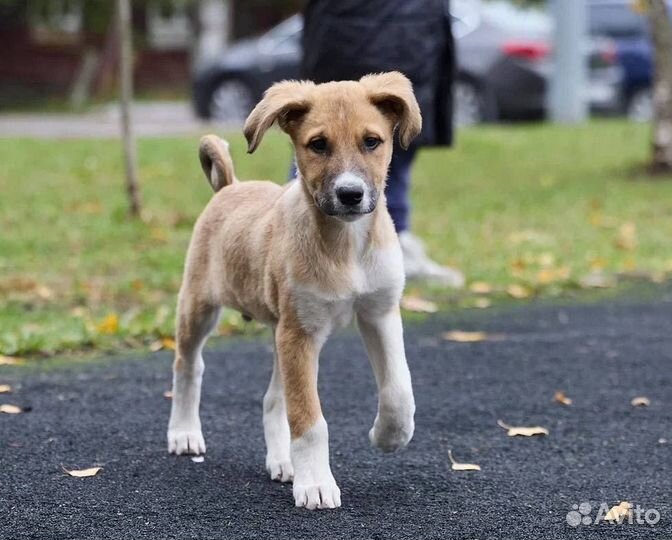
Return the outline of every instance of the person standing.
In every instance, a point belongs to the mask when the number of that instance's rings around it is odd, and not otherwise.
[[[395,70],[404,73],[412,82],[423,117],[422,133],[407,150],[395,145],[386,188],[387,204],[401,242],[407,279],[431,279],[453,287],[463,287],[465,277],[457,270],[442,266],[429,258],[420,239],[411,233],[409,193],[412,165],[419,148],[423,146],[451,146],[453,137],[452,104],[452,86],[455,65],[454,44],[451,29],[448,0],[309,0],[304,10],[304,30],[302,40],[303,56],[300,77],[319,83],[337,80],[356,80],[367,74]]]

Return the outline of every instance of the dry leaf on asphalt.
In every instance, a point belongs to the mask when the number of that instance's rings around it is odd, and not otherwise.
[[[205,458],[201,455],[202,456],[195,456],[191,457],[192,462],[196,463],[200,463],[204,462]]]
[[[1,384],[0,387],[0,393],[9,393],[12,391],[12,387],[10,385],[6,384]]]
[[[511,437],[518,436],[522,436],[527,437],[541,435],[549,435],[549,431],[545,428],[539,426],[527,427],[517,427],[511,426],[505,423],[501,420],[498,420],[497,422],[499,426],[506,430],[507,430],[507,435]]]
[[[70,476],[79,478],[90,477],[97,475],[103,468],[99,466],[80,470],[70,470],[63,467],[64,472]]]
[[[424,313],[434,313],[438,311],[438,307],[436,303],[430,301],[417,296],[406,295],[401,298],[401,306],[405,311]]]
[[[486,341],[491,338],[486,332],[478,331],[464,331],[456,330],[442,333],[442,338],[446,340],[450,341],[466,343]]]
[[[626,516],[627,516],[632,508],[632,504],[626,501],[622,501],[617,505],[613,506],[603,518],[604,521],[620,521]]]
[[[469,290],[474,293],[479,294],[488,294],[493,291],[493,287],[489,283],[481,281],[477,281],[469,284]]]
[[[459,471],[480,471],[481,467],[477,464],[463,463],[459,463],[455,461],[452,455],[452,451],[448,449],[448,455],[451,462],[451,466],[452,470]]]
[[[556,391],[553,397],[553,401],[567,406],[571,405],[573,401],[572,399],[567,397],[563,391],[559,390],[557,391]]]
[[[648,407],[650,404],[650,399],[644,396],[640,396],[633,398],[631,401],[631,405],[634,407]]]
[[[163,397],[167,399],[171,399],[173,398],[173,394],[172,390],[168,390],[163,393]]]
[[[20,407],[15,405],[9,404],[0,404],[0,413],[13,414],[19,414],[23,412],[25,411]]]
[[[0,355],[0,365],[16,365],[21,364],[25,361],[24,360],[20,358],[7,356]]]
[[[512,284],[507,287],[506,291],[510,296],[516,299],[524,299],[530,297],[531,293],[530,289],[524,286],[517,284]]]

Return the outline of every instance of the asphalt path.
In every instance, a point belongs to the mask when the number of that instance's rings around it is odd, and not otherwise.
[[[164,438],[170,403],[163,395],[170,385],[170,354],[166,352],[83,362],[48,361],[21,367],[0,367],[0,382],[13,384],[14,394],[0,394],[0,401],[31,408],[28,413],[0,416],[0,539],[311,538],[531,538],[672,538],[672,293],[662,288],[654,301],[615,300],[591,305],[558,306],[540,305],[444,315],[406,325],[407,354],[414,380],[417,405],[415,438],[404,452],[383,456],[369,447],[367,436],[376,408],[374,380],[359,339],[353,329],[332,337],[322,354],[320,376],[323,409],[330,427],[332,469],[342,491],[343,507],[336,511],[312,511],[294,508],[290,486],[269,481],[265,474],[261,403],[271,368],[268,342],[262,339],[230,339],[206,353],[202,417],[208,452],[203,463],[167,455]],[[594,523],[601,505],[614,506],[622,500],[641,508],[640,523]],[[502,335],[500,340],[458,344],[441,339],[441,332],[454,329],[486,331]],[[542,426],[550,430],[547,437],[509,437],[496,421],[518,426]],[[66,476],[61,468],[83,468],[102,465],[99,475],[82,479]],[[481,472],[451,471],[448,450],[460,461],[480,464]],[[650,407],[634,408],[630,402],[636,395],[650,398]],[[567,407],[552,400],[559,389],[574,401]]]

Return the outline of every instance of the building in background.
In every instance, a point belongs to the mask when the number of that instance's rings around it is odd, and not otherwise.
[[[92,99],[105,99],[116,91],[118,36],[114,18],[114,2],[107,0],[1,0],[0,5],[0,40],[3,44],[3,53],[0,57],[0,110],[51,101],[63,102],[67,100],[77,107]],[[155,96],[185,96],[189,88],[192,63],[209,50],[221,50],[221,46],[229,41],[264,31],[300,8],[300,0],[134,0],[133,5],[133,22],[135,53],[134,77],[138,93]]]

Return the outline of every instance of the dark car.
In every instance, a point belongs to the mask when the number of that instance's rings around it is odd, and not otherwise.
[[[459,69],[455,89],[456,116],[458,123],[466,124],[501,119],[539,118],[545,115],[548,80],[552,70],[552,21],[546,13],[537,9],[524,9],[505,2],[482,2],[471,0],[451,0],[454,33],[458,41],[458,59]],[[618,107],[618,90],[623,76],[614,54],[614,46],[610,39],[595,38],[589,40],[586,54],[589,70],[587,94],[591,110],[598,112],[609,112]]]
[[[550,41],[551,25],[547,16],[539,10],[522,9],[505,2],[481,2],[477,0],[451,0],[451,14],[456,42],[458,71],[455,89],[455,118],[458,125],[503,119],[523,119],[541,117],[545,110],[547,79],[551,69]],[[301,49],[302,18],[296,14],[262,36],[237,42],[227,49],[218,61],[197,73],[193,87],[194,106],[199,117],[238,123],[242,122],[255,103],[274,81],[298,77]],[[589,55],[591,66],[590,87],[591,103],[597,107],[611,105],[620,83],[620,72],[615,67],[610,42],[599,40],[592,42]]]
[[[623,71],[623,81],[620,90],[620,99],[621,111],[633,120],[644,121],[650,119],[652,113],[651,90],[653,67],[653,52],[646,17],[634,9],[632,0],[591,0],[589,4],[589,22],[591,34],[595,36],[607,36],[615,43],[616,57]],[[672,3],[668,3],[669,9]]]
[[[294,79],[298,77],[301,52],[301,36],[303,24],[301,15],[294,15],[261,36],[237,42],[227,48],[216,62],[197,73],[193,82],[193,98],[196,114],[202,118],[220,120],[234,123],[242,123],[265,90],[275,82],[285,79]]]

